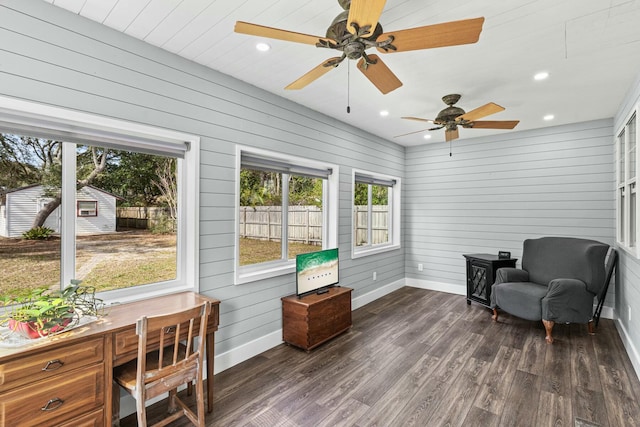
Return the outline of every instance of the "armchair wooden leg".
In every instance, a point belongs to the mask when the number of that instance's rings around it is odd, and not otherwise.
[[[546,333],[546,337],[545,338],[546,342],[550,344],[553,343],[552,330],[554,326],[555,322],[553,321],[545,320],[543,319],[542,321],[545,328]]]
[[[588,333],[591,335],[595,335],[595,325],[593,320],[590,320],[587,325],[588,327]]]
[[[492,319],[495,321],[499,320],[498,319],[498,312],[496,308],[493,308],[493,314]]]

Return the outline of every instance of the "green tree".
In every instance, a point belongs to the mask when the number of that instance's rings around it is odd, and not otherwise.
[[[124,206],[155,206],[161,203],[160,199],[163,193],[153,181],[158,179],[158,173],[164,170],[164,165],[173,161],[171,168],[175,177],[175,163],[173,159],[148,154],[119,150],[114,150],[103,174],[95,180],[95,185],[104,190],[126,199],[119,205]]]
[[[282,184],[281,186],[282,175],[279,173],[247,169],[242,169],[240,173],[240,206],[277,206],[282,204]],[[289,205],[309,205],[322,206],[322,200],[323,180],[319,178],[314,178],[297,175],[288,175],[289,193]]]
[[[371,185],[372,197],[372,205],[388,205],[389,187],[378,185]],[[363,183],[356,183],[355,187],[354,196],[354,205],[368,205],[368,188],[369,184]]]
[[[43,179],[59,160],[61,153],[59,142],[50,140],[18,136],[10,134],[0,134],[0,179],[0,188],[7,189],[13,189],[37,183],[41,183]]]

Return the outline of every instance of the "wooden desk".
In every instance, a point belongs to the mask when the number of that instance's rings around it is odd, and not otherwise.
[[[108,426],[112,424],[112,391],[113,368],[136,357],[138,339],[135,333],[135,323],[142,315],[151,316],[174,312],[209,300],[213,303],[208,325],[206,347],[207,393],[207,407],[209,412],[213,410],[214,334],[219,324],[219,301],[193,292],[183,292],[110,307],[106,316],[95,322],[21,348],[0,348],[0,427],[15,427],[23,425],[54,426]]]

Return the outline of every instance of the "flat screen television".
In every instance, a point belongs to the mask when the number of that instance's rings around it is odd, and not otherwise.
[[[322,293],[327,291],[329,287],[337,285],[339,281],[339,263],[338,248],[333,248],[309,253],[299,254],[296,257],[296,292],[299,297],[312,293]]]

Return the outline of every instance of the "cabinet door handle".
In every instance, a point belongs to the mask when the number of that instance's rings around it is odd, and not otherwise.
[[[62,367],[65,363],[58,359],[54,359],[56,360],[51,360],[47,362],[45,366],[42,369],[42,371],[53,371],[58,369]]]
[[[64,401],[64,400],[61,399],[56,397],[56,398],[51,399],[46,403],[47,404],[40,409],[43,411],[51,411],[55,410],[59,408],[63,405]]]

